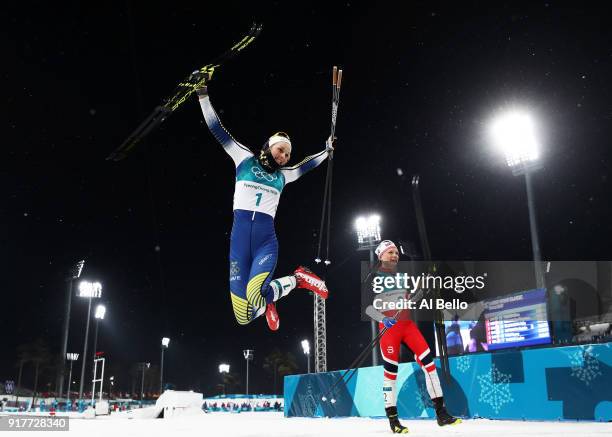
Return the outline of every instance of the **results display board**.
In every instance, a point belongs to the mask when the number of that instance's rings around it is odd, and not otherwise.
[[[478,320],[465,320],[445,321],[445,328],[448,354],[453,355],[543,344],[549,344],[551,340],[547,314],[546,289],[535,289],[516,293],[502,297],[483,301],[484,310]]]

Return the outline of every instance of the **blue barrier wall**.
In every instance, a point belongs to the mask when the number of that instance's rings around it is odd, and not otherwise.
[[[612,343],[554,348],[517,350],[453,357],[449,359],[452,377],[450,382],[444,381],[436,359],[448,409],[452,414],[467,417],[482,417],[500,419],[546,420],[575,419],[612,421]],[[382,389],[383,372],[382,366],[359,369],[348,384],[338,384],[326,402],[321,399],[343,371],[285,377],[284,386],[285,399],[284,410],[286,417],[299,416],[306,417],[385,416]],[[435,414],[426,390],[423,371],[414,363],[400,364],[397,381],[399,415],[403,418],[433,418]]]

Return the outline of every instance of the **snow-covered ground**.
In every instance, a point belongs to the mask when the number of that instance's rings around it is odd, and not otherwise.
[[[392,435],[386,419],[349,418],[339,419],[284,418],[282,413],[211,413],[195,416],[164,419],[129,419],[113,417],[99,417],[95,419],[70,419],[70,432],[63,432],[59,435],[119,437],[141,436],[146,437],[202,437],[206,436],[233,437],[290,437],[348,436],[356,437]],[[612,423],[575,422],[536,422],[496,421],[480,419],[464,421],[461,425],[441,428],[432,420],[422,420],[402,421],[410,430],[410,436],[422,436],[493,437],[518,436],[533,437],[551,436],[560,437],[581,437],[612,436]],[[22,436],[30,434],[26,432],[18,435]]]

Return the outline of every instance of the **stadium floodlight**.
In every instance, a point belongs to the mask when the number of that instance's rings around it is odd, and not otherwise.
[[[85,261],[86,260],[79,260],[81,261],[77,262],[73,269],[71,277],[73,278],[71,279],[78,279],[80,276],[84,267]]]
[[[94,282],[82,281],[79,285],[79,296],[82,297],[100,298],[102,291],[102,285],[98,282]]]
[[[535,127],[532,117],[526,112],[515,110],[510,111],[499,115],[492,121],[490,129],[492,139],[494,146],[504,154],[507,164],[512,170],[515,175],[523,174],[527,170],[538,168],[538,161],[540,157],[539,145],[536,138]]]
[[[106,307],[104,305],[100,304],[98,305],[97,306],[95,312],[95,319],[101,320],[104,319],[106,311]]]
[[[170,342],[170,338],[167,337],[163,337],[161,341],[162,346],[166,348],[168,347]]]
[[[310,373],[310,345],[308,340],[306,339],[305,339],[301,341],[301,345],[304,353],[306,355],[307,363],[307,373]]]
[[[381,241],[380,216],[376,214],[372,214],[367,217],[358,217],[355,222],[355,227],[357,234],[357,241],[361,249],[362,248],[368,248],[377,244]]]

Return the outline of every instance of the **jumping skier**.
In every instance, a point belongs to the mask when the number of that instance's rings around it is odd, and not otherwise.
[[[236,177],[233,207],[234,215],[230,244],[229,268],[230,294],[235,318],[240,325],[246,325],[264,313],[270,330],[278,330],[280,321],[274,303],[296,287],[312,291],[325,299],[329,295],[324,281],[305,267],[299,266],[292,275],[272,279],[277,262],[278,246],[274,225],[274,219],[284,185],[294,181],[323,162],[333,148],[332,140],[327,139],[325,150],[307,157],[294,167],[284,167],[290,160],[292,145],[289,136],[283,132],[277,132],[268,139],[257,154],[233,138],[223,125],[211,104],[206,84],[196,90],[205,120],[211,132],[233,160],[236,167]]]
[[[398,419],[396,381],[400,357],[400,349],[402,341],[414,354],[415,359],[425,373],[426,387],[435,409],[437,421],[440,426],[460,423],[461,420],[448,414],[444,404],[443,394],[431,351],[417,326],[410,318],[409,310],[398,310],[380,311],[370,305],[366,310],[366,314],[374,320],[379,322],[379,329],[388,328],[380,340],[380,348],[384,363],[383,395],[386,413],[393,433],[404,434],[408,433],[408,428],[402,425]],[[399,252],[395,244],[389,240],[383,240],[374,251],[381,262],[375,277],[394,279],[399,261]],[[394,304],[404,301],[410,298],[408,291],[393,285],[387,286],[393,282],[382,279],[379,283],[384,284],[383,291],[376,295],[379,308],[384,305],[388,308],[395,308]]]

